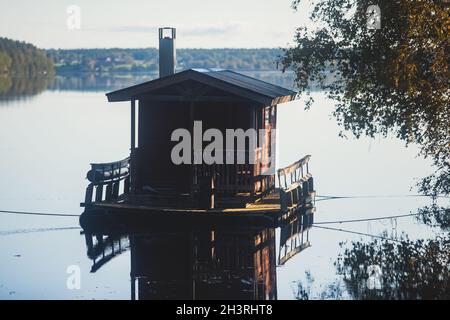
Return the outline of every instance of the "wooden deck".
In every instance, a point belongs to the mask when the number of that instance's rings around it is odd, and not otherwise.
[[[84,203],[81,205],[89,209],[115,209],[135,211],[139,211],[142,213],[170,213],[193,214],[230,214],[234,213],[245,214],[245,213],[252,214],[277,214],[281,210],[279,189],[276,189],[257,202],[247,204],[245,208],[203,209],[185,208],[181,208],[177,205],[172,207],[168,206],[163,207],[157,204],[152,206],[150,201],[145,204],[140,204],[135,202],[129,203],[126,197],[121,200],[112,202],[105,201],[103,202],[98,202],[87,204]]]
[[[245,225],[251,225],[256,228],[265,227],[278,227],[288,224],[297,219],[301,215],[313,215],[315,194],[312,177],[309,173],[307,165],[309,156],[289,166],[278,171],[278,182],[281,187],[259,194],[239,193],[227,198],[219,193],[217,206],[211,209],[203,208],[188,194],[165,193],[161,191],[145,194],[128,192],[129,184],[129,177],[128,170],[124,171],[122,167],[127,160],[98,168],[94,165],[88,176],[92,182],[87,189],[85,202],[80,205],[86,209],[79,220],[84,229],[117,228],[120,232],[138,228],[165,227],[169,229],[200,226],[230,226],[234,228]],[[108,180],[101,180],[105,175]],[[123,189],[123,194],[118,193]]]
[[[126,200],[119,202],[104,202],[85,204],[85,211],[80,219],[82,226],[87,229],[102,230],[106,227],[110,229],[114,229],[120,232],[138,228],[148,230],[154,227],[158,229],[165,228],[169,229],[202,226],[227,226],[236,228],[242,225],[251,225],[258,229],[260,226],[271,227],[275,225],[280,214],[279,193],[277,189],[260,201],[249,205],[245,208],[211,209],[204,209],[182,208],[178,206],[171,207],[151,206],[147,204],[141,205],[134,203],[127,203]]]
[[[85,204],[85,211],[80,219],[82,227],[91,231],[109,229],[120,233],[133,229],[140,229],[144,230],[165,228],[173,230],[178,228],[216,226],[238,228],[242,226],[258,228],[263,227],[276,227],[288,222],[297,215],[297,209],[293,205],[292,210],[282,211],[280,203],[280,190],[276,189],[255,203],[249,204],[244,208],[210,209],[185,209],[144,205],[122,202],[105,202]],[[314,208],[314,192],[312,192],[304,205],[309,208]]]

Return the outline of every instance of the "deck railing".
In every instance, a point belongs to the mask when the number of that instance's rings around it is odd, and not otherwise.
[[[278,170],[277,174],[280,191],[280,198],[281,210],[280,217],[281,227],[279,249],[278,264],[282,265],[298,253],[310,246],[309,237],[309,230],[313,225],[315,209],[314,204],[315,193],[314,188],[313,178],[309,171],[309,165],[310,156],[307,156],[302,159],[287,167]]]
[[[194,165],[194,185],[198,185],[200,180],[206,177],[214,178],[214,189],[216,193],[230,193],[249,192],[253,192],[254,188],[253,181],[254,181],[253,170],[253,165],[246,164],[238,165],[208,165],[203,164],[199,165]]]
[[[255,163],[230,165],[226,164],[207,165],[203,164],[193,166],[193,183],[194,189],[199,187],[201,182],[205,177],[213,180],[212,190],[216,194],[225,194],[248,193],[254,195],[259,194],[263,195],[274,188],[274,176],[261,174],[261,150],[257,149],[254,154],[256,158]],[[99,164],[91,164],[91,169],[86,176],[90,183],[86,189],[85,204],[95,202],[110,201],[119,199],[121,195],[130,193],[130,157],[121,161]],[[278,170],[277,174],[280,191],[281,211],[285,212],[305,202],[310,192],[314,190],[313,179],[310,173],[308,163],[311,156],[308,156],[285,168]]]
[[[89,203],[115,200],[119,199],[123,194],[128,194],[130,190],[130,158],[125,159],[117,162],[98,164],[91,164],[91,169],[87,174],[87,178],[90,182],[86,190],[85,200],[85,204],[89,204]]]
[[[213,189],[216,194],[227,193],[231,194],[240,193],[251,193],[253,194],[266,192],[274,186],[273,176],[261,174],[262,160],[261,148],[259,148],[252,154],[245,150],[245,158],[248,163],[242,164],[212,164],[214,165],[201,164],[193,166],[193,184],[195,188],[203,178],[208,177],[214,179],[214,185]],[[249,163],[248,158],[253,155],[255,159],[253,163]]]
[[[114,257],[121,254],[126,251],[131,247],[128,235],[108,235],[108,236],[99,234],[95,235],[95,236],[86,232],[85,237],[88,257],[92,260],[93,264],[90,272],[94,273]]]
[[[299,214],[289,223],[281,226],[280,231],[280,237],[278,255],[278,265],[283,265],[294,256],[310,246],[309,235],[309,231],[313,224],[313,219],[315,211],[315,208],[303,208],[301,214]]]
[[[314,191],[314,185],[313,178],[309,171],[309,161],[311,157],[309,155],[287,167],[278,170],[277,174],[280,191],[281,212],[286,212],[290,209],[295,210],[298,206],[304,205],[310,195],[310,193]]]

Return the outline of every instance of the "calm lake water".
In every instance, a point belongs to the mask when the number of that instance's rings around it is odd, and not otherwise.
[[[41,212],[78,215],[83,212],[79,205],[83,200],[87,181],[85,177],[91,162],[110,162],[129,156],[130,126],[130,109],[128,103],[107,103],[105,92],[146,80],[147,76],[119,77],[70,76],[57,78],[54,82],[25,86],[17,83],[15,92],[5,90],[0,96],[0,210]],[[318,196],[350,196],[358,198],[318,201],[315,222],[408,214],[429,203],[429,199],[405,196],[416,194],[414,186],[418,179],[432,172],[431,162],[416,157],[417,147],[404,148],[404,143],[394,138],[358,139],[343,139],[338,137],[339,129],[331,115],[333,104],[320,92],[314,92],[315,102],[310,111],[305,111],[301,100],[279,106],[278,167],[285,166],[308,154],[312,155],[310,166]],[[130,252],[126,251],[116,256],[94,273],[90,272],[92,264],[86,253],[86,244],[77,217],[53,217],[0,213],[0,299],[130,299]],[[294,299],[298,281],[305,281],[305,271],[310,271],[314,278],[313,297],[317,298],[326,285],[337,278],[333,263],[341,250],[339,242],[371,239],[363,236],[328,230],[313,228],[310,232],[311,247],[297,255],[283,266],[276,268],[278,299]],[[414,216],[395,221],[387,220],[332,226],[370,234],[379,234],[385,230],[391,238],[406,233],[411,239],[432,237],[436,231],[416,222]],[[67,267],[75,264],[81,268],[81,290],[69,290],[66,285]],[[250,75],[284,86],[292,86],[292,76],[269,72],[257,72]]]

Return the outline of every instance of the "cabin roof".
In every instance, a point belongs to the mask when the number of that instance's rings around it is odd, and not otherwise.
[[[156,95],[155,91],[167,87],[176,85],[191,80],[195,81],[204,85],[212,87],[247,100],[254,101],[266,105],[274,105],[294,100],[297,94],[296,92],[285,88],[232,71],[227,70],[209,69],[190,69],[178,73],[115,91],[106,94],[109,102],[118,102],[123,101],[138,100],[144,96],[147,97],[152,96],[152,94]]]

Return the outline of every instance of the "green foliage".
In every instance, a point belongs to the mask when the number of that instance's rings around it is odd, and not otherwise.
[[[373,30],[367,28],[367,8],[375,2],[369,0],[320,0],[315,2],[311,18],[321,26],[313,31],[303,27],[298,28],[295,39],[296,46],[285,51],[282,61],[285,69],[289,68],[295,70],[297,87],[307,93],[311,83],[319,84],[336,103],[334,114],[343,129],[358,137],[362,135],[374,136],[380,134],[385,136],[392,133],[407,143],[414,143],[419,146],[421,155],[432,158],[436,169],[433,175],[423,180],[419,187],[424,194],[449,194],[450,168],[450,106],[448,81],[449,77],[450,47],[448,32],[450,25],[449,7],[445,1],[431,0],[416,1],[404,0],[380,0],[375,3],[381,8],[381,28]],[[292,7],[296,8],[305,0],[295,0]]]
[[[432,196],[435,202],[419,211],[423,222],[441,227],[445,232],[450,230],[450,208],[438,205],[439,195],[449,195],[450,187],[450,110],[448,81],[449,77],[450,47],[448,32],[450,26],[449,7],[447,1],[431,0],[416,1],[404,0],[319,0],[314,2],[311,18],[321,27],[313,30],[303,27],[298,28],[295,37],[296,46],[286,50],[281,61],[285,69],[292,69],[296,75],[296,84],[301,91],[308,94],[312,85],[319,85],[336,103],[334,115],[343,129],[342,135],[349,131],[357,137],[394,134],[408,144],[415,143],[420,147],[420,154],[433,160],[437,171],[419,183],[419,192]],[[354,299],[450,299],[450,240],[447,234],[435,239],[411,241],[406,239],[396,243],[390,241],[354,242],[336,262],[337,271],[344,277],[347,290]],[[375,3],[381,8],[381,29],[367,29],[367,8]],[[382,271],[382,286],[379,290],[367,287],[368,267],[374,265],[380,266]],[[293,5],[295,10],[304,0],[294,0]]]
[[[5,38],[0,38],[0,75],[17,76],[36,76],[53,74],[54,72],[52,60],[48,58],[45,52],[28,43],[16,41]]]
[[[89,49],[67,50],[48,50],[47,53],[53,60],[58,72],[93,72],[97,73],[120,72],[158,72],[158,50],[154,48],[148,48],[146,49]],[[279,49],[177,49],[177,60],[179,69],[200,68],[220,68],[236,70],[257,70],[261,71],[276,70],[276,61],[283,52]]]

